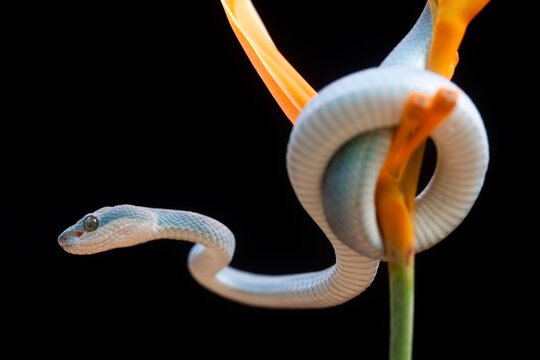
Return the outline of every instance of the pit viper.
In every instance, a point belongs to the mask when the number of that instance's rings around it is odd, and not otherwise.
[[[189,211],[150,208],[130,205],[106,207],[87,214],[60,235],[57,242],[68,252],[75,254],[90,254],[138,244],[157,239],[176,239],[195,243],[188,255],[188,269],[199,284],[224,297],[249,305],[276,308],[320,308],[342,304],[363,292],[372,283],[380,261],[385,259],[384,246],[378,226],[374,199],[378,174],[389,150],[393,131],[400,119],[404,104],[411,93],[416,92],[432,95],[440,88],[451,89],[458,94],[457,104],[449,116],[431,135],[437,150],[437,163],[433,176],[424,190],[416,197],[414,214],[415,248],[419,252],[437,243],[458,226],[470,210],[482,187],[489,158],[487,137],[481,116],[470,98],[456,85],[445,78],[425,69],[434,26],[427,3],[415,25],[378,67],[362,70],[339,79],[322,89],[302,110],[291,133],[286,155],[288,174],[293,188],[302,206],[324,233],[334,248],[336,261],[332,267],[318,271],[287,275],[272,275],[256,274],[229,267],[235,248],[235,236],[225,225],[210,217]]]

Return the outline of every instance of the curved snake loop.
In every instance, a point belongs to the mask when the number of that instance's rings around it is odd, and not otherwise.
[[[249,305],[280,308],[310,308],[334,306],[346,302],[361,293],[371,284],[384,253],[376,217],[374,198],[377,177],[388,152],[394,127],[398,124],[404,104],[411,92],[433,94],[442,87],[458,91],[458,102],[451,114],[431,135],[437,149],[437,163],[435,172],[427,187],[415,200],[415,251],[421,251],[440,241],[458,225],[470,210],[481,189],[488,162],[487,138],[481,117],[469,97],[453,83],[438,75],[424,70],[433,30],[430,12],[427,4],[419,19],[411,30],[382,63],[380,67],[357,72],[336,81],[325,88],[302,110],[292,131],[287,151],[287,167],[291,183],[303,207],[327,236],[335,251],[336,264],[321,271],[279,276],[255,274],[228,267],[233,255],[235,243],[234,236],[226,226],[207,216],[186,211],[147,208],[125,205],[103,208],[87,215],[60,235],[58,241],[70,253],[87,254],[133,245],[160,238],[177,239],[197,243],[189,253],[188,267],[195,279],[208,289],[227,298]]]

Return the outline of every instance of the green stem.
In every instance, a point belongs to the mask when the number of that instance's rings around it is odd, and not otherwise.
[[[388,262],[390,290],[390,349],[389,360],[412,360],[413,323],[414,301],[414,257],[413,255],[407,264],[399,262]]]

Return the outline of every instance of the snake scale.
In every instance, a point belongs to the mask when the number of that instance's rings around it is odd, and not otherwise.
[[[488,164],[488,142],[482,119],[469,97],[452,82],[425,69],[433,28],[428,4],[411,30],[378,67],[353,73],[326,86],[302,110],[292,131],[287,151],[287,167],[290,181],[301,204],[329,239],[335,251],[336,264],[320,271],[286,275],[266,275],[249,273],[229,266],[235,247],[234,235],[225,225],[207,216],[187,211],[149,208],[127,205],[102,208],[83,217],[59,236],[58,242],[67,252],[75,254],[91,254],[115,248],[131,246],[157,239],[176,239],[195,243],[188,256],[188,268],[195,279],[209,290],[232,300],[249,305],[276,308],[318,308],[338,305],[350,300],[365,290],[373,281],[380,260],[384,260],[384,249],[377,223],[374,198],[377,177],[390,146],[393,128],[398,124],[405,101],[413,91],[432,95],[441,87],[456,90],[459,95],[457,104],[451,114],[431,135],[437,149],[437,165],[429,184],[416,198],[414,219],[416,252],[421,251],[435,244],[456,228],[470,210],[481,189]]]

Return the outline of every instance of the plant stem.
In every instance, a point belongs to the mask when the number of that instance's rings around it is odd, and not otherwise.
[[[415,251],[413,214],[414,206],[414,198],[424,150],[423,144],[413,152],[408,160],[398,172],[402,176],[395,178],[390,170],[384,167],[379,176],[376,194],[378,217],[384,239],[389,271],[390,305],[390,360],[412,360],[413,319],[414,297],[414,255]]]
[[[414,255],[409,263],[398,262],[388,262],[390,293],[390,349],[389,360],[412,360],[413,321],[414,307]]]

